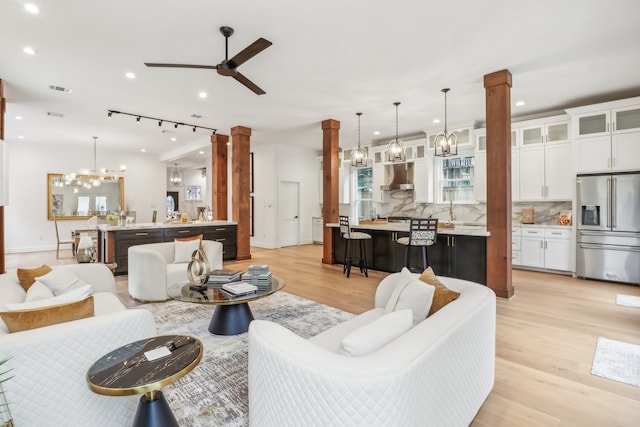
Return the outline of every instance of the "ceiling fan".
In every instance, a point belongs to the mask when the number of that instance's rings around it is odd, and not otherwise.
[[[268,47],[273,43],[263,38],[260,38],[235,55],[232,59],[228,59],[228,39],[234,32],[233,28],[224,26],[219,29],[225,38],[225,59],[220,64],[212,66],[208,65],[180,64],[154,63],[145,63],[146,66],[151,67],[195,68],[216,69],[219,75],[232,77],[258,95],[267,93],[242,74],[236,68]]]

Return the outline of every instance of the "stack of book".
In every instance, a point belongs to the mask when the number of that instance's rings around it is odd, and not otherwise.
[[[241,280],[242,271],[238,270],[216,269],[211,272],[209,277],[208,284],[214,286],[233,282],[237,282]]]
[[[244,282],[237,282],[233,283],[228,283],[221,286],[221,291],[231,297],[239,297],[248,295],[252,294],[256,292],[258,288],[254,285]]]
[[[250,283],[254,285],[260,290],[267,290],[271,288],[272,280],[272,273],[268,271],[269,269],[268,265],[250,265],[248,268],[248,272],[243,275],[242,278],[243,281]]]

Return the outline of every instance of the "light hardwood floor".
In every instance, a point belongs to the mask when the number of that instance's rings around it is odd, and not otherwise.
[[[513,270],[515,296],[509,300],[499,298],[497,303],[496,376],[493,390],[471,426],[640,426],[640,388],[601,378],[589,374],[598,336],[640,345],[640,309],[615,305],[615,297],[618,293],[640,296],[640,288],[635,286],[576,279],[566,276],[520,270]],[[367,279],[355,269],[347,280],[340,265],[321,264],[322,250],[318,244],[272,250],[252,248],[252,260],[225,263],[225,267],[245,269],[250,264],[268,264],[273,273],[284,278],[286,282],[285,291],[353,313],[360,313],[372,308],[377,283],[388,274],[371,270]],[[76,262],[69,251],[62,251],[61,260],[56,260],[54,252],[7,255],[7,268],[31,267],[46,263],[51,265]],[[128,307],[138,305],[128,296],[126,276],[117,276],[118,294]]]

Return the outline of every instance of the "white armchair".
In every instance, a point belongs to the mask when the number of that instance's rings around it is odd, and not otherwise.
[[[167,287],[179,282],[188,281],[187,269],[188,263],[174,263],[175,257],[175,249],[174,242],[164,242],[132,246],[128,250],[128,279],[129,293],[134,299],[142,301],[167,301]],[[211,270],[223,268],[223,246],[221,242],[202,240],[202,247],[210,263]]]

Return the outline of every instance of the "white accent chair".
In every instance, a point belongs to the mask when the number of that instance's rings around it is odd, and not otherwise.
[[[468,426],[489,394],[494,384],[496,301],[494,291],[482,285],[453,278],[437,277],[446,287],[461,293],[458,298],[385,345],[366,355],[355,357],[342,354],[337,350],[343,338],[353,331],[378,319],[386,313],[384,308],[391,297],[396,273],[383,279],[376,290],[375,308],[307,340],[271,321],[254,320],[249,327],[249,421],[251,426],[271,427],[298,426],[400,426],[404,427],[447,426]]]
[[[115,282],[112,273],[104,264],[88,263],[58,266],[53,269],[68,269],[93,287],[95,316],[82,319],[19,332],[9,333],[5,324],[0,318],[0,359],[10,359],[1,367],[10,369],[12,378],[2,384],[9,403],[15,426],[130,426],[137,408],[139,396],[117,397],[98,395],[89,389],[86,379],[87,370],[98,359],[112,350],[132,342],[156,335],[156,327],[151,311],[140,309],[127,310],[115,293]],[[0,304],[25,302],[26,293],[18,280],[15,269],[0,275]]]
[[[175,255],[174,242],[162,242],[132,246],[128,250],[128,287],[130,295],[137,300],[146,302],[153,301],[164,301],[168,299],[167,292],[167,287],[179,282],[184,282],[188,280],[187,267],[189,263],[174,263]],[[223,264],[223,244],[216,241],[202,240],[202,247],[210,263],[210,270],[221,269]]]

